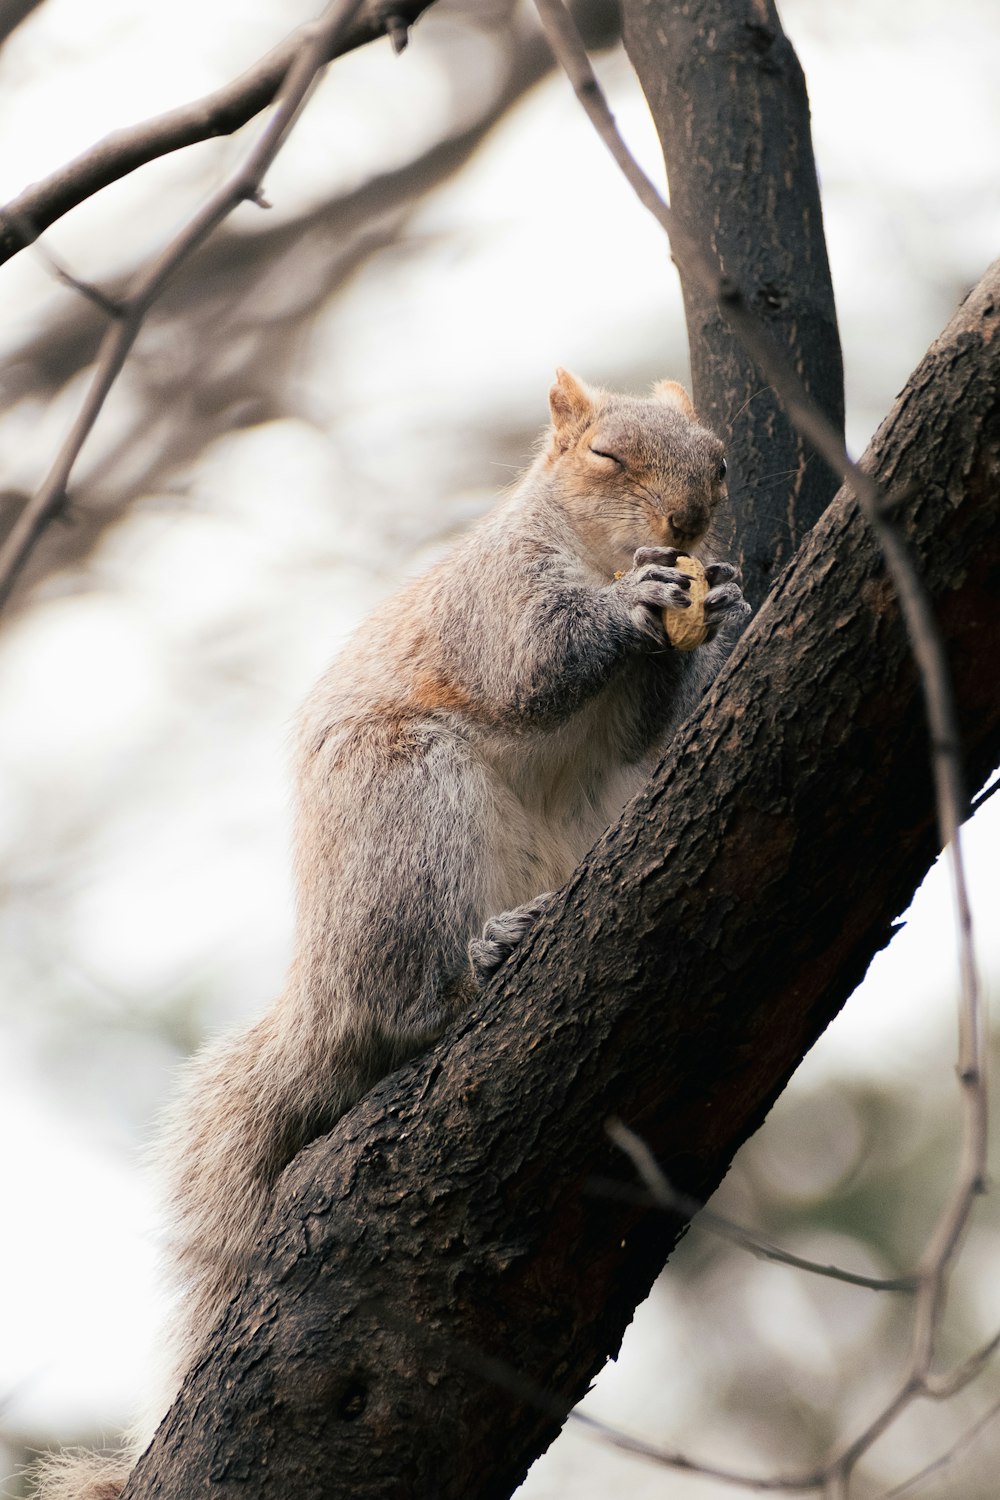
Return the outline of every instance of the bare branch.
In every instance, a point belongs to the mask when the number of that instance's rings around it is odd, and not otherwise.
[[[883,1493],[878,1500],[898,1500],[898,1497],[911,1493],[928,1478],[946,1467],[979,1436],[982,1431],[1000,1414],[1000,1399],[989,1407],[970,1427],[966,1429],[942,1455],[902,1483]]]
[[[823,1470],[813,1470],[798,1476],[757,1476],[697,1460],[677,1449],[654,1443],[628,1433],[579,1408],[549,1388],[539,1384],[506,1361],[489,1355],[480,1348],[457,1347],[453,1340],[434,1351],[474,1373],[498,1391],[507,1392],[553,1419],[560,1427],[568,1422],[599,1438],[605,1445],[656,1464],[759,1492],[805,1493],[822,1489],[827,1482]],[[434,1346],[426,1328],[414,1323],[424,1349]]]
[[[0,47],[33,11],[41,4],[43,0],[0,0]]]
[[[105,187],[158,158],[201,141],[234,133],[274,101],[292,64],[311,33],[311,23],[286,38],[242,75],[215,92],[134,126],[114,132],[40,182],[31,185],[0,210],[0,265],[26,247],[62,216]],[[361,0],[356,17],[330,43],[320,66],[386,33],[389,18],[385,6],[372,0]],[[393,0],[392,21],[408,28],[434,0]]]
[[[679,1191],[669,1182],[646,1143],[619,1120],[611,1120],[607,1127],[609,1137],[630,1157],[645,1186],[645,1193],[622,1192],[619,1183],[600,1184],[603,1193],[633,1202],[652,1205],[694,1221],[693,1227],[704,1229],[748,1251],[755,1256],[830,1279],[872,1290],[898,1292],[914,1292],[920,1282],[915,1275],[892,1278],[875,1278],[801,1257],[764,1241],[752,1231],[717,1213],[697,1200]]]
[[[167,246],[135,276],[122,302],[117,320],[108,330],[100,348],[96,368],[80,412],[41,488],[25,508],[0,551],[0,606],[5,602],[35,541],[50,519],[63,508],[71,471],[150,309],[179,266],[240,203],[255,196],[264,175],[293,126],[333,48],[346,33],[365,0],[333,0],[320,18],[297,33],[298,48],[293,54],[272,115],[243,162],[209,198]]]
[[[464,166],[492,127],[552,66],[551,55],[535,25],[520,23],[506,28],[499,53],[504,66],[477,104],[476,112],[401,163],[381,171],[296,217],[265,224],[247,235],[228,222],[196,256],[180,268],[154,309],[158,327],[172,322],[184,330],[186,378],[145,389],[133,422],[101,465],[88,467],[86,483],[74,488],[73,525],[47,532],[45,548],[35,546],[17,584],[21,596],[49,570],[79,565],[135,499],[167,485],[220,431],[231,427],[234,381],[259,410],[273,415],[284,410],[279,388],[301,330],[370,255],[404,235],[407,218],[422,197]],[[14,360],[42,401],[95,360],[105,325],[94,316],[93,304],[105,297],[115,317],[135,266],[104,293],[84,285],[57,322],[18,347]],[[259,279],[276,271],[297,290],[295,303],[282,318],[261,323],[255,312]],[[62,280],[72,278],[47,250],[43,239],[36,248]],[[238,365],[214,357],[224,342],[238,350]],[[191,407],[189,379],[197,380],[199,396]],[[142,384],[142,364],[132,378]]]
[[[626,1452],[652,1461],[659,1465],[693,1473],[741,1488],[759,1492],[807,1493],[823,1490],[827,1484],[825,1472],[817,1470],[794,1476],[754,1476],[696,1460],[678,1451],[660,1446],[632,1436],[583,1412],[573,1411],[572,1421],[590,1430],[601,1437],[606,1444]]]
[[[964,1361],[948,1376],[926,1377],[924,1383],[925,1394],[936,1400],[947,1400],[974,1380],[1000,1346],[1000,1333],[997,1333]]]
[[[121,302],[103,291],[98,286],[75,275],[49,247],[40,242],[35,245],[35,251],[54,277],[98,308],[107,318],[116,319],[122,314]]]

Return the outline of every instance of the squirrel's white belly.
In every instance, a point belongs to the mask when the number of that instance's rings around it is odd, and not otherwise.
[[[596,736],[587,745],[560,734],[536,741],[529,750],[523,744],[508,744],[502,753],[490,757],[496,795],[487,843],[496,853],[491,873],[489,896],[493,912],[506,910],[562,885],[608,826],[616,820],[625,802],[639,790],[648,776],[648,766],[621,763]]]

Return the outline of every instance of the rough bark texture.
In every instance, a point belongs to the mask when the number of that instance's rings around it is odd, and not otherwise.
[[[808,98],[803,73],[771,0],[623,0],[624,39],[654,117],[667,165],[672,207],[697,242],[710,247],[779,345],[787,349],[804,384],[840,432],[844,421],[843,369],[810,133]],[[698,285],[682,278],[692,364],[693,396],[700,415],[727,440],[733,510],[720,535],[728,553],[742,565],[746,595],[756,606],[832,497],[837,483],[792,429],[775,394],[735,340],[714,299]]]
[[[529,942],[478,1006],[431,1054],[386,1081],[286,1172],[268,1246],[125,1492],[130,1500],[274,1496],[297,1500],[505,1497],[557,1430],[556,1416],[502,1377],[505,1368],[566,1400],[578,1397],[611,1352],[662,1263],[673,1237],[663,1220],[588,1192],[594,1174],[629,1175],[606,1143],[603,1119],[616,1113],[646,1136],[675,1182],[702,1196],[718,1183],[737,1147],[758,1125],[801,1057],[860,979],[935,852],[934,821],[921,699],[907,643],[877,550],[853,500],[842,492],[808,538],[651,785],[593,851]],[[901,519],[926,572],[953,660],[970,770],[979,779],[1000,759],[1000,261],[917,369],[866,460],[901,505]]]

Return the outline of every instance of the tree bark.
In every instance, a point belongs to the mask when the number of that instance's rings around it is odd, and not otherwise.
[[[0,0],[0,48],[29,15],[41,4],[43,0]]]
[[[594,1194],[594,1175],[630,1177],[604,1136],[605,1117],[619,1114],[648,1140],[672,1180],[694,1196],[708,1196],[807,1050],[861,978],[935,852],[934,815],[919,681],[877,549],[853,499],[842,491],[807,539],[650,786],[599,844],[479,1004],[430,1054],[390,1077],[288,1168],[265,1249],[125,1491],[128,1500],[276,1496],[297,1500],[506,1497],[557,1431],[559,1415],[610,1356],[671,1247],[678,1224]],[[1000,354],[1000,262],[996,263],[918,368],[865,458],[898,506],[900,521],[922,565],[951,654],[970,773],[981,780],[1000,758]]]
[[[656,123],[667,167],[673,209],[697,243],[713,248],[725,272],[780,346],[788,351],[804,384],[838,431],[843,432],[844,404],[842,360],[811,139],[808,99],[803,73],[771,0],[623,0],[624,40]],[[691,355],[694,403],[703,419],[727,440],[733,508],[720,521],[720,542],[743,569],[745,593],[756,606],[833,496],[837,482],[793,430],[778,399],[736,340],[712,295],[681,276]]]

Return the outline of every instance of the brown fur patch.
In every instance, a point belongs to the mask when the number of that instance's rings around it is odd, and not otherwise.
[[[425,736],[421,733],[418,714],[408,708],[402,708],[399,703],[374,700],[366,708],[365,716],[344,722],[332,743],[330,734],[324,733],[310,749],[310,757],[315,757],[326,749],[323,771],[324,775],[343,769],[349,770],[361,764],[372,766],[398,760],[413,760],[425,751]]]
[[[426,669],[417,673],[407,695],[409,704],[419,713],[454,712],[466,714],[472,717],[480,717],[482,713],[481,707],[471,695],[457,684],[431,669]]]
[[[373,736],[379,748],[383,749],[390,759],[409,760],[424,752],[424,740],[412,715],[386,706],[382,708],[377,704],[372,707],[376,717]]]
[[[477,718],[485,717],[481,704],[462,686],[438,667],[430,665],[441,652],[417,612],[418,604],[414,597],[408,616],[401,616],[402,623],[411,625],[410,632],[400,631],[401,663],[406,664],[400,683],[401,696],[405,711],[419,715],[437,713],[458,713]]]

